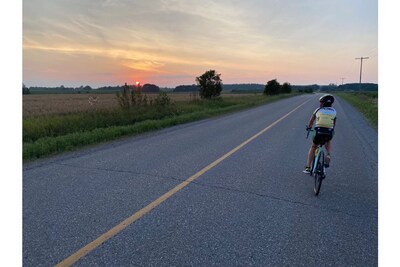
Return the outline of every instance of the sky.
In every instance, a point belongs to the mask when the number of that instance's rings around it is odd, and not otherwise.
[[[155,84],[161,87],[173,87],[184,84],[195,84],[196,77],[211,69],[220,73],[223,83],[258,83],[265,84],[272,79],[293,84],[335,84],[359,82],[360,62],[356,57],[370,57],[363,61],[362,82],[378,83],[378,0],[253,0],[243,1],[229,0],[84,0],[23,0],[23,81],[26,86],[75,86],[88,85],[94,88],[109,85],[133,84],[137,81]]]

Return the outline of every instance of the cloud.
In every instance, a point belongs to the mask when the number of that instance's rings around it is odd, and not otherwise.
[[[81,55],[106,58],[125,69],[177,75],[191,73],[208,68],[216,68],[232,73],[256,73],[278,74],[290,70],[292,74],[307,69],[314,70],[313,66],[330,69],[329,61],[333,58],[343,58],[362,50],[370,50],[377,47],[377,12],[376,1],[369,0],[364,2],[339,0],[334,2],[329,1],[253,0],[249,1],[223,0],[218,1],[176,0],[88,0],[84,1],[72,0],[31,0],[23,2],[23,44],[24,56],[28,57],[36,51],[58,54],[59,59],[73,55]],[[341,63],[335,63],[337,68]]]

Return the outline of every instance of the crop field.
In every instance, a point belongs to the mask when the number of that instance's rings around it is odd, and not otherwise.
[[[23,95],[23,118],[58,114],[65,114],[93,110],[97,108],[106,109],[111,109],[117,107],[118,105],[115,95],[77,94],[42,94],[38,95]]]
[[[119,107],[117,101],[116,94],[41,94],[23,95],[23,118],[44,116],[51,115],[59,115],[83,112],[87,111],[106,110],[114,109]],[[172,101],[179,103],[190,102],[200,98],[196,93],[169,93],[168,95]],[[255,94],[233,94],[227,93],[222,95],[223,97],[232,98],[239,98],[248,96],[252,96]],[[153,99],[159,95],[154,93],[152,94],[147,94],[149,99]]]
[[[187,93],[172,93],[168,94],[146,94],[147,101],[142,102],[144,95],[136,96],[134,103],[122,108],[119,104],[115,94],[65,94],[23,95],[23,160],[31,160],[76,149],[85,146],[112,140],[125,136],[130,136],[193,121],[252,107],[296,95],[297,94],[284,94],[272,96],[267,96],[260,94],[222,94],[222,98],[210,100],[201,100],[198,95]],[[133,101],[129,95],[127,100]]]

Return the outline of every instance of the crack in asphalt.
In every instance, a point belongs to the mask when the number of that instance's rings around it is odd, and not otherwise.
[[[323,209],[331,212],[340,213],[351,217],[360,218],[364,218],[368,216],[362,216],[350,213],[337,209],[326,208],[319,206],[306,203],[299,201],[292,200],[280,197],[272,196],[273,195],[262,194],[250,191],[243,190],[221,186],[207,184],[196,182],[191,182],[195,184],[206,187],[210,187],[222,190],[253,195],[264,198],[272,199],[275,200],[304,206]],[[378,218],[375,216],[369,216],[367,217],[374,218]]]
[[[70,164],[62,163],[55,163],[53,164],[58,165],[70,167],[83,169],[90,170],[106,171],[110,172],[125,173],[141,175],[144,175],[152,177],[167,179],[169,179],[177,181],[184,181],[187,179],[181,179],[170,176],[166,176],[162,175],[154,174],[143,172],[141,172],[126,170],[110,169],[106,168],[84,167]]]
[[[365,218],[367,217],[375,219],[378,217],[374,216],[363,216],[346,212],[338,209],[326,208],[319,206],[299,201],[292,200],[280,197],[277,197],[272,195],[262,194],[255,192],[246,190],[242,190],[225,186],[215,185],[204,183],[197,181],[193,181],[189,183],[205,187],[237,193],[246,194],[252,195],[277,201],[280,201],[292,204],[301,205],[306,207],[317,208],[321,208],[330,212],[339,213],[348,216],[356,218]],[[172,180],[180,182],[186,181],[187,180],[170,176],[166,176],[148,173],[142,172],[138,172],[126,170],[121,170],[102,168],[94,168],[78,166],[69,164],[61,163],[55,163],[55,164],[64,166],[69,167],[85,169],[89,170],[93,170],[113,172],[122,173],[127,173],[140,175],[144,175],[152,177]]]

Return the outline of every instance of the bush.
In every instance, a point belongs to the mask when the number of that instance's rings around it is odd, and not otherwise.
[[[170,105],[171,103],[171,101],[167,94],[165,92],[161,92],[158,96],[154,101],[155,105],[161,107],[166,107]]]
[[[147,95],[143,95],[141,91],[143,89],[139,86],[129,86],[125,83],[122,93],[121,92],[117,92],[116,94],[118,103],[122,109],[129,109],[132,107],[147,106],[148,104],[148,99]]]
[[[155,106],[157,109],[169,107],[173,105],[168,95],[164,92],[160,92],[158,96],[154,99],[149,99],[147,95],[142,93],[142,88],[139,86],[128,86],[126,83],[123,87],[122,93],[118,92],[116,94],[119,105],[122,109],[127,110],[134,108],[136,109],[142,107]]]

